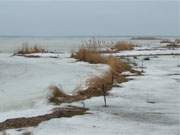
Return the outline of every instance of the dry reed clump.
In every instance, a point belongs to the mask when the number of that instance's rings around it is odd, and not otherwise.
[[[48,98],[48,101],[52,103],[58,104],[65,103],[71,103],[71,102],[83,100],[87,98],[87,97],[79,95],[78,93],[73,95],[69,95],[65,93],[64,93],[62,89],[56,86],[52,85],[49,87],[49,89],[51,94]]]
[[[108,93],[107,92],[112,88],[114,83],[119,83],[128,81],[126,77],[120,74],[123,72],[128,70],[129,71],[135,71],[131,69],[131,65],[130,67],[129,64],[126,63],[121,61],[120,59],[113,56],[109,56],[105,57],[101,57],[103,58],[103,63],[101,64],[108,64],[111,68],[112,69],[108,72],[104,73],[104,75],[100,76],[96,76],[91,78],[86,81],[88,86],[85,90],[80,88],[78,90],[76,94],[72,95],[68,95],[64,93],[62,89],[61,89],[56,86],[52,86],[48,88],[50,89],[52,94],[50,98],[49,97],[49,101],[55,103],[55,104],[66,103],[70,103],[76,101],[84,100],[95,96],[101,96]],[[83,58],[82,60],[84,60]]]
[[[47,51],[43,48],[36,45],[35,45],[31,47],[27,44],[23,44],[22,47],[17,50],[16,54],[21,54],[21,55],[35,53],[43,53]]]
[[[132,68],[131,67],[129,64],[121,60],[121,59],[114,56],[106,56],[101,53],[97,50],[97,47],[93,44],[92,43],[92,48],[90,45],[86,46],[82,46],[77,52],[72,54],[71,57],[76,59],[80,61],[88,62],[92,64],[106,64],[110,66],[111,68],[111,72],[112,70],[113,76],[119,77],[118,76],[119,74],[125,71],[131,71]]]
[[[85,41],[82,42],[82,46],[85,46],[92,49],[98,50],[99,52],[103,51],[100,49],[105,48],[106,48],[111,46],[115,43],[111,41],[100,40],[96,40],[96,38],[92,38],[92,39]]]
[[[50,86],[49,89],[51,93],[51,95],[48,99],[50,103],[51,102],[57,104],[66,103],[70,103],[76,101],[78,101],[90,98],[95,96],[99,96],[103,95],[108,92],[107,91],[111,89],[113,85],[113,76],[111,72],[108,72],[101,76],[102,77],[96,76],[87,80],[87,84],[88,88],[84,90],[79,89],[76,94],[72,95],[65,94],[62,89],[61,89],[56,86]]]
[[[48,98],[49,102],[57,104],[66,103],[70,103],[76,101],[84,100],[92,97],[106,95],[108,91],[112,89],[114,81],[114,77],[112,73],[113,72],[108,72],[101,76],[96,76],[87,80],[87,88],[82,90],[83,89],[79,89],[76,94],[72,95],[68,95],[63,92],[63,90],[62,90],[56,86],[52,86],[48,88],[50,89],[52,95]],[[124,82],[128,80],[124,77],[122,76],[117,79],[115,80],[119,82]]]
[[[61,100],[65,98],[69,98],[70,96],[64,93],[63,90],[56,86],[52,85],[50,87],[49,85],[49,90],[51,94],[48,98],[49,101],[57,104],[61,101],[59,100]]]
[[[114,56],[105,56],[100,53],[99,52],[95,50],[91,50],[87,48],[80,48],[79,51],[74,54],[71,55],[71,57],[76,59],[80,61],[88,62],[92,64],[106,64],[110,66],[113,73],[114,74],[119,74],[123,72],[124,71],[131,70],[131,66],[125,62],[124,63],[121,59]]]
[[[71,117],[73,116],[87,114],[86,111],[89,109],[80,107],[72,106],[68,106],[66,107],[59,107],[52,109],[49,113],[41,115],[29,117],[22,117],[6,119],[5,121],[1,122],[0,123],[0,135],[9,135],[5,130],[14,129],[23,129],[29,127],[34,127],[38,126],[41,122],[44,122],[52,119],[64,117]],[[28,132],[25,132],[21,134],[24,135],[33,135]],[[1,132],[2,130],[2,134]],[[4,133],[3,131],[4,130]]]
[[[54,91],[51,98],[48,100],[55,103],[60,103],[77,101],[82,100],[93,97],[94,96],[100,96],[108,93],[106,92],[111,89],[113,85],[114,82],[118,82],[117,83],[128,81],[127,80],[121,73],[125,71],[132,71],[132,70],[131,66],[127,63],[121,60],[121,59],[114,56],[105,56],[100,53],[97,48],[98,48],[93,42],[92,47],[89,43],[87,46],[83,46],[75,53],[73,53],[71,57],[76,59],[80,61],[83,61],[88,62],[94,64],[106,64],[110,66],[111,68],[111,70],[100,77],[98,76],[96,76],[87,80],[87,82],[88,88],[84,90],[79,89],[76,94],[71,96],[64,93],[59,88],[55,86],[51,88]]]
[[[97,76],[94,77],[87,80],[87,82],[88,88],[85,90],[80,90],[76,93],[79,93],[77,94],[86,98],[92,98],[90,97],[105,95],[103,94],[108,92],[107,91],[111,89],[113,84],[113,76],[111,72],[108,72],[106,73],[102,76],[101,77]]]
[[[92,64],[103,63],[105,63],[105,59],[103,55],[100,54],[103,52],[107,52],[102,49],[109,47],[110,46],[112,46],[113,42],[109,42],[105,41],[97,40],[94,38],[92,40],[84,41],[83,43],[77,52],[73,53],[72,53],[71,57],[76,59],[80,61],[83,61],[88,62]]]
[[[113,50],[117,52],[118,51],[132,50],[134,49],[135,45],[134,44],[123,41],[120,41],[116,43],[112,48]]]
[[[100,63],[104,63],[104,59],[102,55],[94,48],[94,49],[83,46],[78,50],[78,52],[72,54],[71,57],[76,59],[80,61],[83,61],[88,62],[94,64]]]
[[[119,60],[121,59],[113,56],[107,56],[106,59],[106,63],[104,63],[110,66],[113,73],[121,73],[126,70],[125,66],[123,65],[126,63],[121,61],[123,60]]]
[[[174,42],[173,43],[167,44],[165,47],[165,48],[172,49],[180,48],[180,45],[179,45]]]
[[[180,39],[176,39],[175,42],[176,44],[180,44]]]

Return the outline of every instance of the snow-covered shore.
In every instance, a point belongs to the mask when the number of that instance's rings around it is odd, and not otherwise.
[[[54,119],[43,123],[33,130],[34,135],[62,135],[60,134],[69,135],[82,135],[80,134],[99,135],[141,135],[147,134],[150,135],[178,135],[180,132],[179,128],[179,124],[180,118],[179,119],[180,109],[179,101],[180,91],[180,74],[179,76],[180,70],[179,66],[180,64],[180,56],[162,56],[158,58],[154,58],[149,61],[145,62],[145,76],[132,77],[135,79],[126,83],[122,84],[123,88],[113,88],[110,94],[107,98],[107,100],[109,107],[105,108],[103,106],[103,98],[99,97],[93,98],[85,101],[86,107],[90,108],[91,114],[81,116],[77,116],[70,118]]]
[[[142,135],[146,134],[151,135],[178,135],[180,132],[179,128],[180,124],[180,102],[179,98],[180,94],[179,90],[180,88],[180,49],[172,50],[164,49],[154,49],[145,42],[137,48],[143,50],[122,51],[124,52],[112,54],[116,56],[139,56],[135,59],[132,60],[142,66],[141,60],[150,55],[156,55],[156,57],[150,57],[150,60],[144,61],[143,65],[144,67],[144,76],[131,76],[132,80],[126,83],[121,84],[122,87],[114,87],[107,97],[108,108],[104,108],[103,97],[94,97],[84,101],[86,107],[90,109],[90,114],[68,118],[53,119],[49,121],[43,122],[37,127],[33,127],[22,129],[18,129],[6,130],[11,135],[20,134],[24,132],[31,132],[35,135],[79,135],[83,134],[104,135]],[[18,56],[13,56],[9,53],[0,53],[0,122],[4,121],[11,118],[36,116],[48,113],[52,108],[57,107],[48,103],[47,104],[48,86],[55,85],[62,87],[65,92],[71,95],[77,87],[86,87],[86,80],[93,76],[100,76],[109,70],[108,65],[96,64],[90,64],[83,62],[78,62],[70,57],[70,53],[54,53],[32,54],[38,58],[29,58]],[[70,104],[82,107],[84,105],[80,102],[75,103]],[[159,41],[157,44],[152,44],[153,47],[159,45]],[[146,50],[147,47],[153,50]],[[172,54],[179,54],[177,55],[170,55]]]
[[[71,54],[58,54],[58,58],[49,58],[44,53],[41,58],[28,58],[17,56],[11,56],[11,54],[5,54],[1,53],[0,56],[0,100],[1,98],[0,107],[0,120],[1,122],[7,119],[22,116],[32,116],[46,113],[53,107],[47,104],[48,87],[51,85],[56,85],[61,87],[67,94],[72,94],[77,87],[85,87],[87,78],[92,77],[90,76],[101,75],[105,73],[103,72],[109,71],[109,67],[105,65],[96,65],[90,64],[83,62],[77,62],[73,59],[69,58]]]
[[[171,50],[167,49],[164,49],[160,50],[138,50],[128,51],[124,51],[113,54],[111,55],[118,56],[125,56],[129,57],[136,56],[145,56],[160,55],[180,55],[180,49]]]
[[[179,118],[180,110],[179,99],[180,93],[179,91],[180,87],[179,82],[180,84],[180,56],[161,56],[152,58],[148,61],[144,62],[145,69],[144,67],[145,72],[143,76],[132,76],[132,80],[126,83],[121,84],[122,87],[113,88],[110,94],[107,98],[108,107],[106,108],[103,107],[103,97],[95,97],[84,101],[86,107],[90,109],[90,114],[85,115],[81,116],[76,116],[69,118],[53,119],[49,121],[41,123],[38,127],[32,128],[33,127],[22,129],[21,131],[17,131],[13,129],[6,132],[12,134],[17,134],[25,132],[31,132],[35,135],[67,135],[92,134],[97,135],[101,134],[106,135],[112,134],[113,135],[117,135],[121,134],[126,135],[142,135],[146,134],[153,135],[179,135]],[[16,113],[15,117],[29,116],[41,114],[43,110],[47,112],[49,108],[41,106],[40,113],[37,108],[37,110],[29,110],[17,112]],[[77,103],[73,103],[70,105],[83,106],[78,101]],[[0,115],[5,118],[8,118],[12,115]],[[137,58],[137,63],[139,61]]]

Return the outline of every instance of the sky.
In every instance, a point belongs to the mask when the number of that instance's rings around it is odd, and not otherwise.
[[[180,1],[168,0],[150,0],[146,1],[140,0],[139,1],[135,0],[90,0],[71,0],[67,1],[59,0],[54,0],[50,1],[46,0],[0,0],[0,35],[11,36],[89,36],[87,35],[96,36],[98,35],[103,36],[112,36],[135,35],[143,35],[147,36],[151,35],[172,36],[180,36]]]

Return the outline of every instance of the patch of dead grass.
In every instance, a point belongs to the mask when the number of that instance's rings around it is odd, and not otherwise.
[[[112,88],[113,84],[113,76],[111,72],[107,72],[102,76],[96,76],[91,78],[86,81],[88,87],[84,90],[83,88],[83,90],[79,88],[75,94],[73,95],[69,95],[64,93],[62,89],[61,89],[56,86],[50,86],[49,89],[51,93],[51,95],[48,99],[50,103],[51,102],[57,104],[66,103],[70,103],[76,101],[78,101],[90,98],[96,96],[100,96],[102,95]]]
[[[53,96],[50,101],[56,102],[59,103],[70,102],[82,100],[96,96],[100,96],[105,94],[106,92],[106,95],[108,91],[112,89],[113,83],[117,83],[126,82],[127,80],[127,78],[125,76],[121,75],[122,72],[127,71],[131,71],[135,72],[129,64],[121,59],[114,56],[106,56],[99,52],[97,48],[99,48],[93,41],[91,46],[91,44],[89,44],[86,46],[82,45],[76,53],[72,53],[71,57],[77,59],[77,60],[87,62],[93,64],[108,64],[111,69],[110,71],[101,76],[96,76],[91,78],[86,81],[87,83],[88,88],[84,90],[84,88],[82,91],[80,87],[75,94],[71,96],[66,94],[61,91],[63,90],[58,89],[56,86],[52,87],[54,92]]]
[[[123,41],[120,41],[116,43],[112,48],[113,50],[117,52],[118,51],[132,50],[134,49],[135,45],[131,43]]]
[[[60,100],[67,99],[69,99],[71,96],[67,94],[65,94],[63,90],[60,88],[54,85],[50,85],[52,86],[48,86],[50,87],[48,88],[50,92],[50,94],[51,94],[48,98],[49,101],[55,103],[55,104],[59,104]]]
[[[95,48],[91,49],[93,48],[90,48],[83,46],[77,51],[79,52],[73,53],[72,53],[71,57],[76,59],[80,61],[83,61],[91,63],[91,64],[104,63],[104,58]]]
[[[23,117],[8,119],[2,122],[0,122],[0,131],[8,129],[15,129],[29,127],[33,127],[37,126],[42,122],[47,121],[51,119],[65,117],[70,117],[78,115],[83,115],[88,113],[85,112],[89,109],[85,108],[77,107],[73,106],[70,106],[66,107],[62,107],[56,108],[52,110],[47,114],[35,116],[26,118],[27,117]]]
[[[96,96],[100,96],[104,94],[104,92],[107,93],[107,91],[111,89],[113,84],[113,76],[111,72],[107,72],[102,76],[96,76],[91,78],[87,80],[87,84],[88,88],[85,90],[80,90],[76,93],[78,93],[78,95],[82,96],[86,96],[84,97],[88,98]]]
[[[77,60],[87,62],[93,64],[105,64],[109,65],[114,76],[115,74],[116,76],[121,73],[125,71],[130,71],[132,69],[130,65],[119,58],[118,58],[114,56],[105,56],[96,50],[92,50],[87,48],[82,47],[84,48],[80,48],[79,51],[71,55],[71,57],[77,59]]]
[[[16,54],[24,55],[25,54],[39,53],[43,53],[47,51],[43,48],[37,45],[32,46],[28,46],[30,45],[24,43],[21,48],[19,48],[16,52]]]

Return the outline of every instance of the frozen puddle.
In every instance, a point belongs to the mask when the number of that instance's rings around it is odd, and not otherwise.
[[[80,86],[83,87],[87,78],[95,75],[100,75],[110,69],[105,65],[95,65],[82,62],[75,62],[75,60],[67,57],[67,54],[62,54],[57,58],[28,58],[16,56],[10,57],[11,54],[0,54],[0,120],[3,119],[4,121],[4,116],[6,112],[13,115],[15,111],[29,109],[39,109],[43,106],[47,106],[46,101],[48,92],[47,88],[51,85],[57,85],[62,86],[66,93],[72,94],[75,88]],[[22,112],[16,112],[20,114]]]
[[[153,58],[149,61],[145,61],[145,75],[138,77],[134,77],[134,80],[128,82],[123,84],[121,88],[113,88],[110,94],[107,98],[108,108],[103,108],[103,97],[96,97],[85,101],[85,105],[89,108],[92,113],[87,115],[81,116],[76,116],[72,118],[51,119],[50,121],[44,122],[34,129],[33,132],[36,135],[78,135],[84,134],[89,135],[151,135],[179,135],[180,131],[179,127],[180,125],[180,98],[180,84],[176,79],[180,79],[180,75],[173,76],[169,76],[169,74],[180,74],[180,56],[161,56],[157,58]],[[77,103],[73,103],[76,104],[81,104]]]

